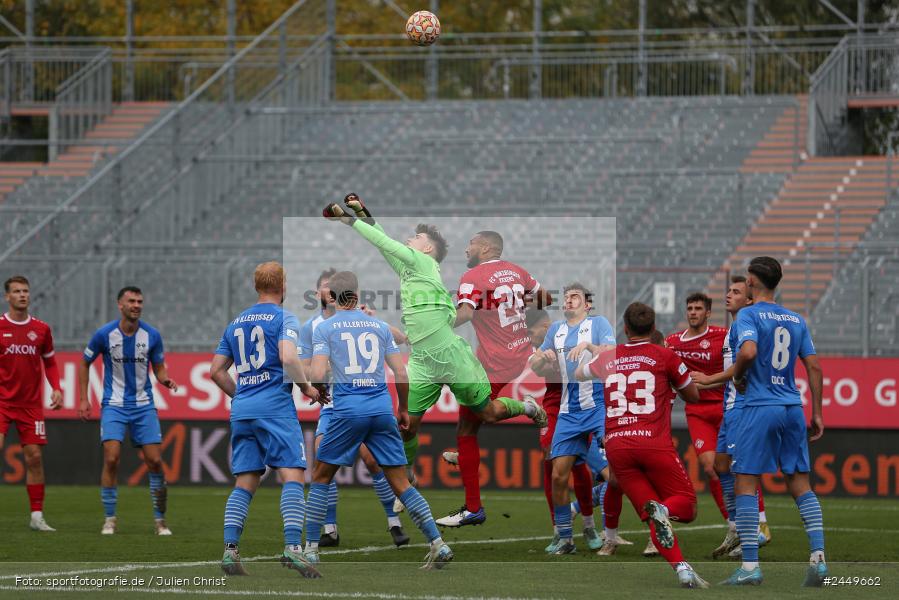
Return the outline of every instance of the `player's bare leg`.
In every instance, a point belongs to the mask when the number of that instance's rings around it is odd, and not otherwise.
[[[103,443],[103,467],[101,473],[101,493],[105,514],[105,520],[100,534],[111,535],[115,533],[117,525],[116,509],[117,505],[117,476],[121,450],[121,443],[116,440],[108,440]]]
[[[397,498],[392,490],[384,472],[366,446],[362,444],[359,449],[359,455],[372,477],[374,489],[387,517],[389,533],[395,546],[400,547],[409,543],[410,539],[404,532],[399,518],[393,508]]]
[[[167,526],[165,520],[165,514],[167,507],[167,487],[164,479],[163,464],[161,453],[161,446],[157,444],[147,444],[142,447],[144,461],[147,467],[150,481],[150,492],[154,515],[155,534],[165,536],[172,535],[171,531]]]
[[[51,532],[56,530],[47,524],[42,513],[45,491],[45,477],[42,458],[41,446],[37,444],[26,444],[22,446],[26,470],[26,488],[29,498],[31,511],[30,528],[36,531],[46,531]],[[2,437],[0,437],[0,449],[3,445]]]

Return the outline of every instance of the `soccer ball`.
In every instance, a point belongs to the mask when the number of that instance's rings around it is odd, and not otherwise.
[[[416,12],[409,17],[406,23],[406,33],[409,39],[418,46],[427,46],[436,42],[440,35],[441,31],[440,23],[437,17],[431,12],[422,10]]]

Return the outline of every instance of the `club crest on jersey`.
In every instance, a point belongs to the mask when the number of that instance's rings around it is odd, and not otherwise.
[[[711,344],[710,343],[708,340],[704,340],[700,343],[700,347],[704,349],[705,349],[709,348]]]
[[[26,335],[26,337],[33,342],[38,338],[38,334],[37,334],[33,331],[29,331]]]

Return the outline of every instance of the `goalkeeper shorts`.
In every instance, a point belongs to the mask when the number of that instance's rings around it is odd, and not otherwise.
[[[484,368],[474,355],[469,344],[458,335],[454,335],[452,340],[444,346],[417,352],[414,346],[407,365],[409,380],[409,414],[417,416],[422,415],[439,400],[444,385],[448,385],[459,405],[466,407],[475,412],[481,412],[490,401],[491,387]]]

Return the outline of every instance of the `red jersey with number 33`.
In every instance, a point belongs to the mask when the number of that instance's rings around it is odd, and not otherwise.
[[[52,336],[49,325],[31,316],[22,322],[13,321],[5,314],[0,317],[0,403],[12,407],[33,408],[42,406],[43,359],[53,356],[54,352]]]
[[[703,334],[688,339],[688,330],[669,335],[666,339],[666,345],[680,357],[690,371],[696,371],[709,375],[717,374],[724,370],[723,361],[723,348],[728,329],[716,326],[709,326]],[[720,386],[715,388],[700,390],[700,402],[723,403],[724,397],[724,387]],[[691,412],[689,404],[686,412]]]
[[[592,375],[604,381],[606,411],[605,448],[672,448],[670,388],[681,389],[691,382],[688,368],[672,350],[648,342],[617,345],[614,355],[610,352],[602,354],[587,365]]]
[[[532,350],[526,325],[524,296],[539,290],[539,284],[524,268],[505,260],[490,260],[471,268],[460,279],[457,304],[468,304],[475,308],[472,322],[478,341],[477,356],[484,367],[491,382],[506,382],[512,380],[523,371]]]

